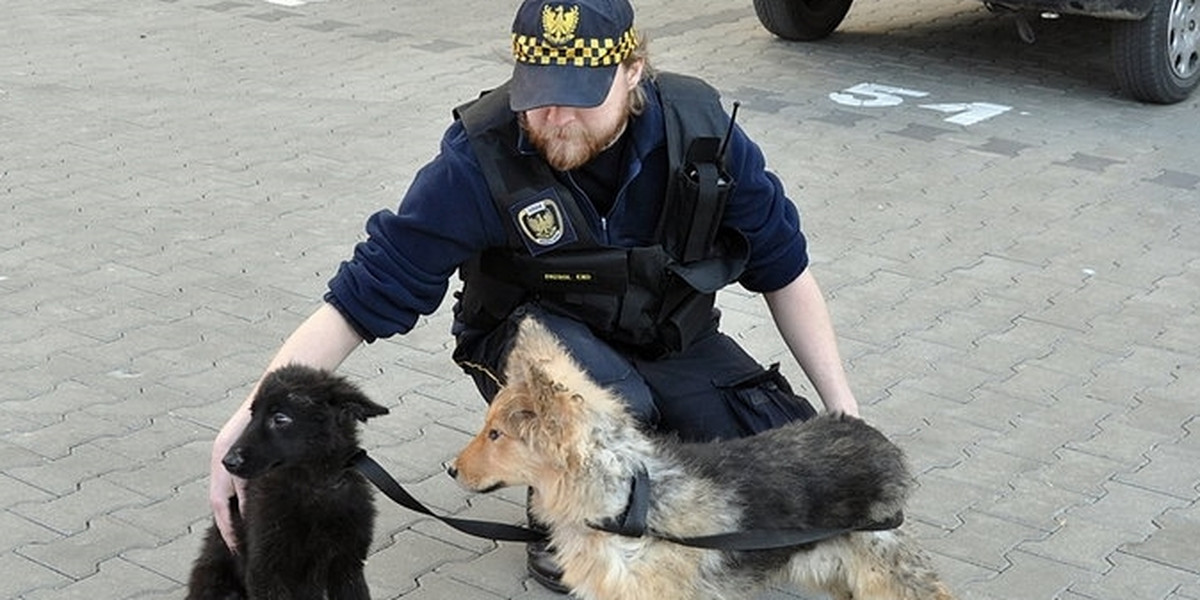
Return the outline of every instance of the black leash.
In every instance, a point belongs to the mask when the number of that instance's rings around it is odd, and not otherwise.
[[[393,501],[406,508],[435,518],[455,529],[473,536],[501,541],[530,542],[544,541],[547,537],[545,533],[518,526],[500,523],[457,518],[437,515],[413,497],[384,469],[361,449],[351,459],[351,464],[383,493]]]
[[[802,546],[856,531],[875,531],[899,528],[903,521],[903,514],[899,513],[886,521],[850,528],[785,528],[751,529],[701,536],[677,537],[650,530],[647,523],[652,483],[644,467],[634,473],[626,509],[620,516],[589,525],[594,529],[628,537],[640,537],[647,535],[682,545],[706,549],[729,551],[745,551],[778,549]]]
[[[787,528],[755,529],[692,537],[676,537],[649,530],[647,522],[651,484],[647,472],[642,468],[634,477],[626,510],[620,517],[589,525],[593,529],[627,537],[649,536],[685,546],[726,551],[744,551],[778,549],[806,545],[855,531],[895,529],[903,522],[902,513],[886,521],[855,528]],[[442,516],[436,514],[413,497],[381,466],[364,451],[360,449],[350,460],[350,464],[395,503],[409,509],[435,518],[461,532],[478,537],[500,541],[534,542],[547,540],[547,534],[533,529],[501,523]]]

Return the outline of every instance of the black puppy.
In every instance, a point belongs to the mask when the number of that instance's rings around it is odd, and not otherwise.
[[[231,554],[214,524],[209,531],[190,578],[188,600],[291,598],[370,599],[362,568],[372,539],[375,511],[369,483],[347,463],[359,447],[357,422],[388,413],[386,408],[370,401],[354,384],[327,372],[292,364],[266,375],[251,405],[252,420],[222,461],[228,472],[248,480],[244,506],[234,505],[234,522],[239,542],[238,555]]]

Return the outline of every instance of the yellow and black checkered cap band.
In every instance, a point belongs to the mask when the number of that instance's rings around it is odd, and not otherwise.
[[[635,30],[631,27],[618,38],[576,38],[563,45],[551,44],[541,37],[512,33],[513,55],[517,62],[530,65],[551,66],[596,67],[616,66],[626,59],[639,44]]]

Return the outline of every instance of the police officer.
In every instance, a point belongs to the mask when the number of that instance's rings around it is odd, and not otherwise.
[[[524,0],[513,23],[513,75],[507,83],[457,110],[436,158],[419,171],[397,210],[374,213],[365,224],[368,235],[330,281],[324,304],[291,334],[267,367],[267,372],[292,362],[333,370],[363,342],[408,332],[420,316],[438,308],[457,271],[464,283],[455,306],[456,361],[476,382],[486,401],[494,394],[515,324],[527,314],[542,319],[597,382],[615,389],[647,426],[694,441],[741,436],[814,414],[774,367],[765,369],[719,329],[719,312],[712,306],[717,288],[733,283],[763,295],[778,330],[827,410],[857,414],[858,408],[844,373],[826,303],[811,271],[797,211],[757,147],[722,109],[714,91],[701,81],[652,70],[628,0]],[[210,504],[226,542],[234,548],[229,499],[244,486],[222,468],[221,458],[249,420],[249,397],[227,422],[212,445]],[[543,585],[563,592],[556,566],[544,546],[530,545],[528,570]]]

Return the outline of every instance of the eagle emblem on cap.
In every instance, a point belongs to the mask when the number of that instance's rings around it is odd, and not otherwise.
[[[542,17],[543,37],[551,43],[559,45],[564,44],[575,37],[575,31],[579,23],[580,9],[578,5],[572,6],[569,10],[563,5],[545,5],[542,11]]]

